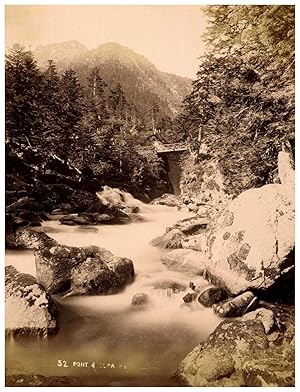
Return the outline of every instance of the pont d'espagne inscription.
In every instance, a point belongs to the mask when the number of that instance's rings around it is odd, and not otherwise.
[[[107,370],[114,369],[122,369],[126,371],[127,371],[127,367],[126,364],[120,363],[107,362],[87,361],[69,361],[58,359],[60,360],[57,360],[56,366],[62,368],[67,368],[71,367],[76,368],[91,368],[95,370],[96,369],[109,369]]]

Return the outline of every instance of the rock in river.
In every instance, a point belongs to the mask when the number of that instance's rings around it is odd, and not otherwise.
[[[292,313],[287,312],[284,326],[278,328],[276,332],[267,335],[263,324],[260,319],[243,320],[223,321],[207,339],[202,342],[187,355],[180,364],[175,376],[179,380],[185,385],[204,387],[245,386],[273,386],[294,386],[295,381],[294,358],[294,319]]]
[[[74,226],[75,225],[88,225],[111,224],[125,224],[130,222],[131,220],[128,214],[124,213],[121,211],[117,211],[117,214],[109,213],[87,213],[71,214],[64,216],[60,219],[60,223],[64,225]]]
[[[207,263],[207,259],[204,253],[203,253],[188,249],[176,249],[164,254],[161,258],[162,263],[166,265],[169,269],[173,270],[187,273],[191,275],[202,275],[205,269]]]
[[[31,275],[20,273],[12,266],[5,267],[5,315],[6,333],[26,333],[36,335],[41,335],[45,336],[57,332],[57,324],[56,322],[57,310],[54,302],[39,284],[36,278]]]
[[[37,275],[38,280],[49,294],[55,294],[60,293],[66,296],[77,295],[90,295],[109,294],[117,292],[124,288],[127,284],[132,282],[134,277],[134,269],[132,261],[126,258],[118,257],[114,255],[106,249],[94,246],[82,247],[73,247],[59,244],[49,241],[39,243],[35,252],[35,256]]]
[[[73,247],[60,244],[43,232],[40,233],[30,229],[19,229],[16,234],[17,244],[25,248],[35,249],[35,258],[38,281],[50,295],[60,293],[66,295],[90,295],[109,294],[117,292],[133,281],[134,275],[134,269],[132,261],[126,258],[118,257],[114,255],[106,249],[95,246],[81,247]]]
[[[133,296],[131,303],[134,306],[141,306],[145,305],[149,303],[149,296],[145,293],[138,293]]]
[[[228,297],[227,293],[221,288],[215,287],[211,285],[206,285],[208,286],[203,287],[199,294],[198,301],[203,305],[209,307],[216,303],[220,302]]]
[[[158,246],[164,248],[175,249],[182,248],[181,241],[183,237],[183,233],[179,230],[177,229],[173,229],[160,236],[155,238],[151,240],[150,244],[154,246]]]

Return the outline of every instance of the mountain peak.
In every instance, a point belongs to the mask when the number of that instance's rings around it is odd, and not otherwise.
[[[36,60],[42,67],[46,65],[48,60],[52,60],[58,64],[65,63],[69,63],[75,61],[87,53],[88,49],[82,44],[76,40],[72,40],[59,43],[55,43],[43,46],[41,45],[36,48],[34,52],[34,56]]]
[[[118,60],[124,63],[131,64],[133,63],[138,64],[142,64],[147,67],[156,68],[146,57],[142,55],[137,53],[133,50],[127,47],[115,42],[108,42],[98,46],[96,49],[92,50],[93,55],[100,59],[104,61],[109,59],[110,60]]]
[[[52,59],[56,64],[59,71],[63,71],[69,68],[73,68],[76,72],[80,81],[84,84],[89,73],[94,67],[98,67],[102,78],[110,88],[114,87],[118,83],[122,83],[122,88],[129,102],[132,101],[139,110],[147,112],[155,104],[160,107],[161,111],[170,116],[172,116],[178,112],[183,98],[190,92],[191,86],[191,80],[174,75],[159,71],[153,63],[152,63],[144,56],[127,47],[115,42],[109,42],[101,44],[96,48],[88,51],[85,46],[76,41],[68,41],[60,44],[47,45],[38,49],[34,52],[34,56],[37,61],[39,66],[43,67],[47,64],[47,60]]]

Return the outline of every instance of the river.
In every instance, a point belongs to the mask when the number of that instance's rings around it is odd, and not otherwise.
[[[172,207],[148,205],[139,202],[140,212],[146,221],[124,225],[103,225],[84,230],[79,227],[60,225],[57,220],[51,220],[44,223],[42,229],[60,243],[73,246],[97,245],[105,248],[117,255],[133,259],[136,276],[134,282],[121,293],[115,295],[74,297],[62,299],[58,296],[54,297],[58,304],[60,313],[58,321],[60,327],[58,334],[48,338],[20,337],[6,337],[6,367],[19,373],[38,374],[49,376],[70,376],[79,377],[83,386],[170,386],[176,384],[171,378],[179,362],[220,323],[220,319],[214,314],[211,308],[205,308],[197,303],[190,307],[184,304],[182,298],[188,290],[190,277],[182,273],[169,271],[160,261],[160,256],[167,251],[150,245],[150,240],[164,232],[165,228],[186,217],[190,214]],[[13,265],[20,271],[35,274],[33,250],[7,250],[6,255],[6,265]],[[142,308],[132,306],[131,301],[134,293],[148,293],[151,302]],[[187,287],[186,291],[174,292],[168,287],[170,282]]]

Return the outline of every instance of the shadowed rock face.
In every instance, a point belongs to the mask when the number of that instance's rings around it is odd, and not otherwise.
[[[52,376],[48,377],[38,374],[27,374],[17,373],[16,371],[8,369],[5,376],[5,381],[6,387],[27,387],[31,386],[38,387],[63,387],[76,386],[80,386],[79,379],[74,377],[68,377],[64,376],[60,377]]]
[[[227,320],[221,323],[209,337],[188,354],[180,364],[175,376],[185,384],[195,386],[293,386],[295,381],[294,362],[294,319],[293,310],[277,308],[270,310],[262,308],[252,314],[248,313],[247,318],[231,321]]]
[[[115,256],[110,252],[105,249],[94,246],[86,247],[73,247],[57,244],[50,247],[40,247],[35,253],[37,277],[47,292],[54,294],[60,293],[66,296],[77,295],[90,295],[109,294],[117,292],[121,290],[129,283],[133,281],[134,275],[134,270],[132,261],[128,259]]]
[[[57,311],[54,303],[45,291],[39,284],[36,278],[31,275],[20,273],[12,266],[5,267],[5,298],[6,320],[6,332],[11,333],[26,333],[36,335],[47,335],[56,332],[57,328],[56,319]]]

